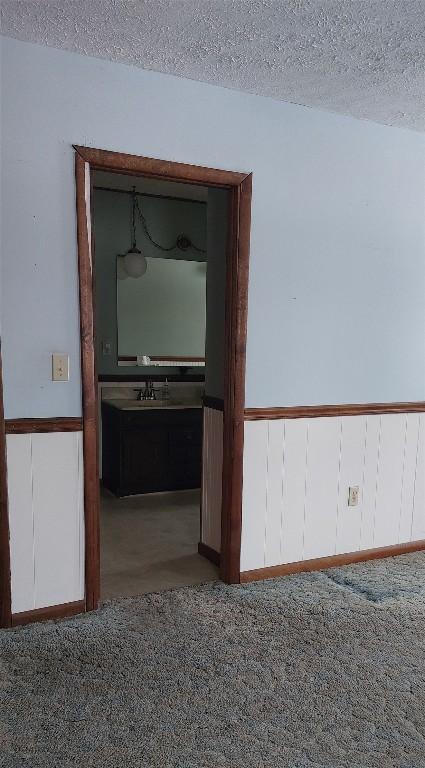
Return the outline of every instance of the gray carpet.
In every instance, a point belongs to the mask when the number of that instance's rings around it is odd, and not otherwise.
[[[91,768],[308,768],[425,768],[425,555],[419,554],[237,587],[214,584],[119,600],[108,604],[96,613],[68,620],[0,632],[0,765],[9,768]]]

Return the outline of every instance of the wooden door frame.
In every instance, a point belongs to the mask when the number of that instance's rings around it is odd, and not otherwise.
[[[5,424],[3,404],[2,366],[1,349],[1,341],[0,344],[0,627],[11,627],[11,587],[10,554],[9,518],[8,511],[7,466]]]
[[[100,503],[98,465],[98,414],[94,330],[94,272],[92,264],[93,253],[88,193],[91,171],[98,170],[136,175],[152,178],[229,189],[231,199],[229,243],[227,257],[225,309],[225,337],[226,341],[224,395],[222,533],[220,567],[221,578],[228,583],[239,583],[240,577],[245,383],[249,254],[250,237],[252,174],[210,168],[120,153],[74,145],[75,157],[80,308],[84,465],[85,554],[86,611],[97,608],[100,595],[100,538],[99,527]]]

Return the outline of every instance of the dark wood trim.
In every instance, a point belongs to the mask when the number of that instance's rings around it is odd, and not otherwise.
[[[36,609],[18,613],[12,615],[12,627],[24,625],[35,622],[59,619],[76,615],[85,612],[85,602],[84,600]]]
[[[240,560],[242,517],[243,455],[244,435],[245,377],[248,293],[252,182],[252,175],[248,175],[242,183],[232,188],[229,236],[229,256],[227,261],[225,311],[225,338],[227,342],[225,353],[224,408],[223,421],[223,502],[220,576],[226,583],[238,583],[240,579]]]
[[[425,402],[421,401],[413,402],[374,403],[352,404],[307,406],[283,407],[249,408],[245,409],[245,420],[262,420],[308,418],[328,417],[381,414],[425,412]]]
[[[222,411],[224,410],[224,400],[220,398],[213,397],[208,395],[204,395],[203,399],[203,403],[204,407],[207,407],[211,409]]]
[[[371,560],[397,556],[403,554],[425,550],[425,539],[411,542],[372,549],[301,561],[242,572],[241,575],[241,583],[247,583],[253,581],[274,578],[297,573],[308,572],[342,566]]]
[[[55,432],[69,432],[82,431],[83,427],[83,419],[76,417],[56,417],[52,418],[32,418],[6,419],[5,424],[6,434],[50,433]]]
[[[93,298],[94,298],[89,231],[86,195],[86,173],[95,169],[229,189],[231,200],[230,210],[229,243],[227,258],[225,337],[227,341],[226,351],[223,444],[223,482],[221,578],[228,583],[238,583],[240,578],[244,407],[246,337],[252,174],[201,167],[79,146],[75,146],[76,154],[77,220],[79,266],[83,396],[86,555],[86,605],[88,610],[96,607],[99,599],[100,576],[99,561],[99,489],[97,466],[97,411],[96,400],[97,384],[95,363]],[[122,376],[112,380],[131,380],[124,372]],[[190,376],[183,376],[181,381],[190,381]]]
[[[204,503],[203,495],[204,483],[204,463],[205,429],[205,415],[202,410],[202,429],[201,444],[202,448],[201,453],[201,483],[200,492],[199,515],[199,539],[201,540],[203,536],[203,525]]]
[[[83,160],[89,164],[92,170],[105,170],[132,175],[142,175],[147,177],[193,184],[224,187],[232,187],[239,186],[249,174],[243,173],[157,159],[74,145],[76,152]]]
[[[98,379],[99,383],[106,382],[143,382],[148,379],[154,382],[168,380],[168,382],[187,382],[191,383],[196,382],[204,382],[205,378],[205,374],[162,374],[152,373],[148,370],[142,374],[126,374],[123,369],[123,374],[99,374]]]
[[[0,627],[9,627],[11,624],[11,584],[10,561],[10,546],[8,504],[7,475],[7,463],[5,429],[5,425],[3,405],[2,371],[1,352],[1,341],[0,343]]]
[[[220,553],[214,549],[207,545],[202,542],[198,542],[198,553],[202,556],[209,560],[215,565],[219,567],[220,565]]]
[[[89,176],[90,168],[78,151],[75,156],[78,254],[80,310],[80,324],[82,379],[83,431],[84,472],[85,557],[85,594],[86,610],[92,610],[98,607],[100,595],[100,490],[98,466],[98,427],[97,378],[95,359],[94,324],[94,296],[92,250],[92,243],[89,238],[89,218],[91,214],[86,196],[88,185],[86,175]]]

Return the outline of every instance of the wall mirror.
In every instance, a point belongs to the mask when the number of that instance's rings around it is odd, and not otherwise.
[[[205,359],[206,292],[206,262],[172,258],[146,257],[146,270],[138,278],[125,277],[124,266],[120,261],[125,257],[117,256],[117,309],[118,365],[204,365]]]

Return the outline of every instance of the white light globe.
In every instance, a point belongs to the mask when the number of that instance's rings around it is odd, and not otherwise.
[[[124,255],[124,266],[127,273],[130,277],[137,278],[141,277],[145,273],[147,269],[147,264],[146,259],[138,248],[132,248]]]
[[[120,254],[117,258],[117,279],[120,280],[124,280],[128,278],[129,276],[125,268],[124,260],[124,256]]]

